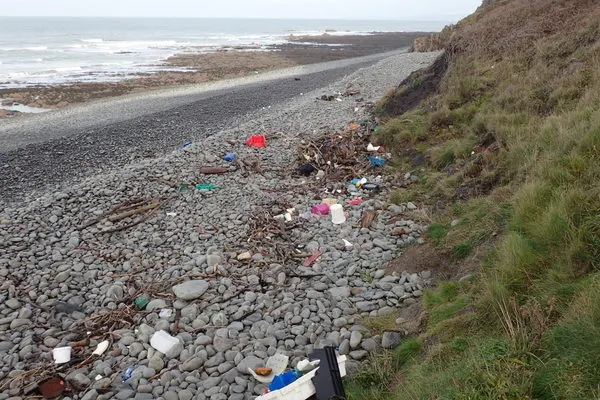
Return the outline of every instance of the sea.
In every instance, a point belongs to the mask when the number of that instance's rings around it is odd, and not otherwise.
[[[0,88],[20,88],[41,85],[67,84],[77,82],[106,82],[123,80],[145,73],[177,70],[164,61],[171,56],[182,53],[201,53],[234,48],[241,51],[268,51],[271,45],[285,43],[288,35],[319,35],[325,33],[336,35],[367,34],[375,32],[426,31],[440,31],[448,22],[438,21],[355,21],[331,20],[253,19],[153,18],[14,17],[0,17]]]

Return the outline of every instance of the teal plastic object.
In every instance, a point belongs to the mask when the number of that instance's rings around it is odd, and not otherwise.
[[[200,183],[196,185],[196,188],[199,190],[214,190],[218,188],[213,184]]]

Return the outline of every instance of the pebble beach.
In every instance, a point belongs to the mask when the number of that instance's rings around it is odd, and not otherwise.
[[[408,264],[405,272],[390,274],[386,267],[404,247],[421,245],[427,222],[417,203],[388,204],[390,191],[418,182],[419,171],[392,172],[385,168],[369,168],[365,145],[378,124],[372,115],[373,104],[412,73],[433,63],[440,53],[393,53],[319,79],[327,71],[292,71],[278,76],[278,82],[305,84],[283,96],[285,84],[255,78],[248,92],[280,93],[280,97],[262,96],[253,109],[242,108],[222,124],[206,127],[194,118],[208,100],[159,100],[155,109],[137,110],[134,119],[116,118],[109,124],[80,125],[55,130],[66,133],[50,144],[34,138],[3,153],[4,187],[0,200],[0,399],[23,399],[36,394],[39,381],[56,375],[65,381],[64,399],[245,400],[262,395],[268,385],[256,381],[247,368],[262,367],[270,355],[287,354],[292,368],[316,349],[329,344],[348,357],[347,368],[351,374],[371,353],[400,344],[406,310],[414,305],[434,278],[430,271],[417,271]],[[360,177],[376,183],[379,190],[351,189],[334,162],[321,173],[298,174],[298,166],[319,156],[306,151],[311,143],[341,136],[355,140]],[[324,198],[342,204],[347,215],[344,224],[332,224],[330,216],[310,213]],[[363,324],[367,318],[379,316],[396,316],[399,328],[376,336]],[[152,336],[163,330],[178,342],[166,355],[150,346]],[[72,346],[72,362],[55,365],[52,348]],[[258,149],[244,144],[251,135],[265,135],[267,147]],[[127,132],[106,137],[125,139],[113,148],[101,142],[104,132]],[[52,166],[50,159],[66,152],[80,155],[65,158],[64,169]],[[109,349],[99,357],[91,355],[99,342],[109,341]],[[234,87],[222,87],[224,97],[236,103]],[[0,143],[28,139],[15,138],[0,130]],[[226,153],[236,154],[233,161],[223,160]],[[43,155],[44,145],[56,151]],[[154,132],[146,146],[144,135]],[[137,302],[148,300],[141,308]]]

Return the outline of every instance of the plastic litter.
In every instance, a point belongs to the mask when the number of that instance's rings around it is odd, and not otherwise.
[[[373,191],[373,190],[377,190],[380,188],[379,185],[378,185],[374,183],[367,183],[363,185],[362,184],[362,188],[366,190]]]
[[[338,200],[334,198],[326,198],[322,200],[323,205],[324,204],[326,204],[331,207],[333,205],[338,203]]]
[[[244,143],[247,145],[253,147],[261,148],[265,148],[266,146],[266,139],[264,135],[253,135]]]
[[[341,377],[342,377],[338,360],[336,356],[334,348],[329,346],[322,349],[316,349],[310,356],[310,358],[315,358],[320,360],[320,364],[315,376],[312,380],[315,387],[317,400],[328,400],[332,398],[346,398],[344,387]]]
[[[322,252],[318,250],[314,250],[312,253],[312,255],[305,260],[304,265],[306,267],[308,267],[312,265],[317,259],[321,257],[322,253]]]
[[[215,184],[205,183],[197,183],[195,187],[199,190],[213,190],[217,189],[217,186],[213,185]]]
[[[188,147],[192,145],[192,142],[190,141],[186,141],[188,142],[184,142],[183,146],[184,148]]]
[[[354,186],[358,188],[362,186],[364,184],[368,182],[369,181],[365,178],[354,178],[351,182]]]
[[[274,378],[278,375],[282,374],[286,369],[289,362],[289,357],[281,353],[277,353],[272,356],[268,358],[265,367],[271,369],[271,373],[265,376],[259,375],[251,368],[248,368],[248,370],[253,377],[257,380],[262,383],[268,383],[272,382]]]
[[[177,216],[177,213],[175,212],[167,212],[166,215],[169,216],[173,217]]]
[[[52,350],[53,358],[56,364],[61,364],[69,362],[71,358],[71,354],[72,348],[69,346],[65,347],[61,347],[55,348]]]
[[[154,333],[150,340],[150,345],[155,349],[164,354],[167,354],[171,350],[177,345],[179,344],[179,339],[172,336],[163,330],[159,330]]]
[[[373,146],[370,142],[367,147],[367,151],[372,152],[378,151],[380,148],[380,146]]]
[[[139,310],[144,310],[150,301],[147,297],[142,295],[143,296],[138,296],[134,301],[134,303],[135,307]]]
[[[321,179],[325,177],[325,172],[326,171],[320,170],[317,172],[316,179]]]
[[[273,380],[269,386],[269,391],[275,391],[283,388],[289,385],[298,379],[298,374],[294,371],[288,371],[284,373],[275,376]]]
[[[312,214],[322,215],[326,215],[329,214],[330,209],[329,205],[322,203],[314,206],[313,206],[311,210]]]
[[[334,204],[330,207],[332,222],[334,224],[341,224],[345,222],[346,218],[344,214],[343,208],[341,204]]]
[[[357,199],[348,200],[345,202],[349,205],[355,206],[358,205],[362,204],[363,200],[360,198],[355,198]]]
[[[346,249],[349,249],[353,247],[353,244],[347,240],[346,239],[342,239],[344,243]]]
[[[122,374],[121,376],[122,382],[127,382],[132,376],[135,369],[133,368],[135,367],[128,367]]]
[[[301,164],[296,170],[299,171],[297,172],[303,175],[308,176],[312,173],[318,169],[311,163]]]
[[[382,167],[385,165],[385,161],[383,158],[379,157],[369,157],[369,158],[371,165],[372,168],[378,167]]]
[[[224,156],[224,160],[229,162],[233,161],[236,157],[235,153],[228,153]]]
[[[109,348],[110,342],[107,340],[106,340],[99,343],[96,348],[92,354],[100,356],[105,353],[108,348]]]
[[[316,392],[315,386],[312,380],[320,368],[316,368],[306,373],[297,379],[297,380],[281,389],[264,394],[256,398],[256,400],[303,400],[313,398]],[[346,356],[338,356],[337,361],[339,366],[340,374],[342,377],[346,375],[346,371],[345,364],[347,359]]]
[[[40,383],[38,387],[41,395],[46,399],[50,399],[58,397],[63,393],[66,388],[65,381],[59,377],[55,376],[45,380]]]
[[[300,374],[304,374],[314,369],[319,365],[320,361],[321,360],[316,360],[310,361],[307,359],[299,361],[296,367],[296,371]]]

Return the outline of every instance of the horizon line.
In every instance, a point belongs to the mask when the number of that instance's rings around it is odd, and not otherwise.
[[[113,16],[101,15],[97,16],[87,15],[0,15],[0,18],[113,18],[117,19],[124,18],[149,19],[227,19],[250,20],[311,20],[334,21],[375,21],[398,22],[449,22],[455,20],[456,18],[461,19],[465,17],[457,15],[452,16],[436,17],[445,19],[429,19],[425,17],[401,19],[367,18],[362,19],[354,18],[323,18],[301,17],[198,17],[176,16]]]

